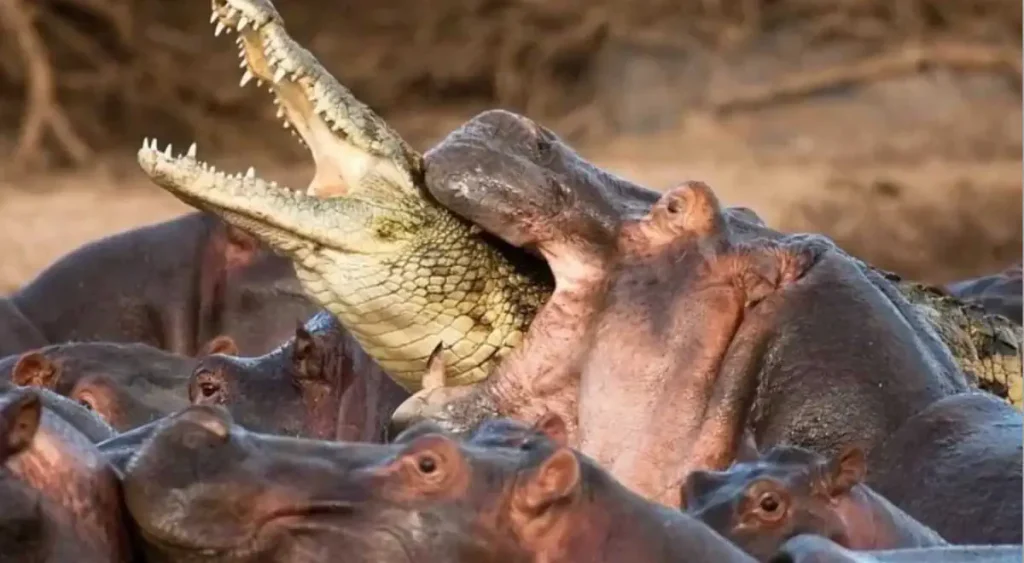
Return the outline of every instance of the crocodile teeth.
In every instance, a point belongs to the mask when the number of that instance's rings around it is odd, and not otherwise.
[[[248,19],[244,16],[242,16],[239,21],[238,26],[238,30],[241,31],[245,29],[249,24],[250,23]]]
[[[279,82],[284,79],[286,75],[286,71],[282,68],[278,68],[273,75],[273,79],[275,83]]]
[[[173,156],[172,149],[172,145],[169,143],[167,147],[166,147],[164,151],[164,155],[168,157],[172,157]]]
[[[246,172],[245,174],[245,178],[255,178],[255,172],[254,168],[250,166]]]
[[[239,63],[239,68],[245,68],[247,65],[247,63],[244,58],[242,58]]]
[[[283,108],[279,106],[278,107],[276,113],[276,117],[280,119],[284,118],[285,114],[285,112]]]
[[[240,81],[240,86],[243,87],[250,81],[254,78],[253,74],[247,69],[246,69]]]
[[[194,141],[190,146],[187,152],[187,156],[194,159],[197,155],[197,145]]]
[[[215,12],[211,14],[209,22],[211,23],[209,24],[213,24],[217,21],[218,17],[218,14]]]
[[[226,27],[223,23],[223,22],[218,21],[215,28],[214,32],[214,36],[217,37],[224,31]]]

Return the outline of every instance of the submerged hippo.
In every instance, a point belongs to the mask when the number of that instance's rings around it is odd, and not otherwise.
[[[18,385],[48,389],[67,397],[93,411],[120,432],[145,424],[188,405],[186,390],[188,378],[197,363],[197,359],[168,352],[148,345],[101,342],[81,342],[47,346],[15,356],[0,359],[0,376]],[[221,336],[206,344],[203,354],[238,352],[233,339]]]
[[[0,559],[6,561],[108,563],[128,563],[134,560],[127,525],[121,505],[119,483],[113,471],[105,462],[94,444],[58,413],[46,408],[36,391],[26,388],[16,388],[0,392],[0,506]]]
[[[748,211],[722,208],[709,187],[691,182],[662,196],[611,176],[584,161],[544,127],[508,112],[492,111],[476,117],[429,153],[426,184],[440,203],[506,242],[542,254],[556,278],[556,290],[534,320],[520,347],[508,356],[489,379],[475,386],[433,389],[414,396],[426,414],[451,429],[464,429],[492,416],[513,416],[530,422],[549,410],[577,420],[569,439],[646,497],[677,506],[681,482],[689,471],[725,469],[747,430],[762,449],[789,442],[831,457],[847,443],[862,443],[874,469],[867,481],[905,511],[952,541],[1001,541],[1022,512],[1020,495],[1006,495],[1021,488],[1019,471],[991,475],[1020,462],[1020,439],[1000,430],[1019,426],[1020,413],[975,409],[970,415],[981,432],[963,432],[910,422],[936,402],[974,389],[927,316],[889,279],[818,236],[786,235],[767,228]],[[898,463],[880,454],[887,441],[910,424],[943,432],[933,438],[947,447],[943,453],[912,448]],[[942,496],[980,518],[971,536],[953,528],[942,507],[928,500]],[[907,488],[905,479],[926,469],[945,476],[946,480]],[[907,497],[895,499],[888,489],[902,487]]]
[[[867,470],[865,455],[857,446],[851,446],[831,460],[803,448],[788,446],[780,446],[771,449],[755,461],[739,463],[722,472],[695,471],[689,475],[684,487],[683,508],[761,561],[768,561],[788,539],[801,534],[811,533],[826,537],[847,548],[857,550],[876,550],[949,545],[943,538],[902,511],[863,483]]]
[[[336,561],[413,562],[620,561],[626,557],[636,561],[752,562],[751,558],[699,522],[679,512],[647,502],[617,484],[592,462],[521,425],[483,431],[481,443],[460,443],[430,428],[412,428],[389,446],[319,441],[253,434],[232,423],[229,413],[220,407],[195,406],[162,421],[125,470],[125,501],[145,540],[148,555],[159,561]]]
[[[255,358],[244,358],[227,355],[214,355],[201,360],[188,382],[188,397],[192,404],[214,404],[226,406],[238,424],[258,432],[347,441],[381,441],[393,410],[410,395],[386,375],[330,313],[323,310],[297,329],[293,338],[268,354]]]

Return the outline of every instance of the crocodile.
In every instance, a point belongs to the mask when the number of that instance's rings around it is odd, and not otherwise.
[[[420,154],[325,69],[310,52],[291,39],[280,15],[269,0],[214,0],[211,18],[215,34],[235,32],[243,74],[240,85],[266,83],[285,125],[311,153],[317,169],[305,192],[259,178],[251,166],[245,173],[225,173],[198,159],[195,143],[180,155],[147,139],[137,155],[141,167],[154,183],[189,205],[215,213],[291,259],[305,291],[338,318],[388,375],[410,392],[418,392],[433,350],[442,345],[447,386],[462,386],[480,382],[521,342],[530,322],[555,289],[552,274],[535,252],[506,244],[435,198],[425,177],[432,153]],[[896,284],[919,307],[963,365],[970,365],[979,381],[992,380],[1004,391],[1020,387],[1020,332],[1013,334],[1013,353],[991,347],[992,335],[970,329],[958,312],[950,323],[944,320],[955,300],[943,301],[938,308],[929,293],[917,291],[915,285]],[[631,183],[616,179],[628,199]],[[477,173],[486,174],[484,167],[465,163]],[[608,174],[595,168],[577,174]]]
[[[479,382],[520,341],[529,322],[552,290],[552,279],[540,261],[519,258],[514,249],[503,249],[484,233],[431,200],[423,186],[423,157],[325,70],[313,55],[290,38],[274,5],[264,0],[214,0],[211,20],[216,26],[215,35],[234,30],[245,70],[240,84],[267,84],[286,126],[294,127],[316,161],[316,173],[305,193],[259,179],[251,167],[246,174],[228,175],[197,159],[196,144],[177,157],[169,144],[162,152],[147,140],[137,156],[144,171],[157,183],[188,204],[213,212],[264,241],[293,262],[304,291],[336,316],[391,378],[410,391],[418,390],[420,377],[434,348],[442,341],[451,384]]]

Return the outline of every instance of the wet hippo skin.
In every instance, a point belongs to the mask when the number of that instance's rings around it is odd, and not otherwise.
[[[120,499],[120,485],[114,472],[103,460],[95,445],[65,419],[44,406],[36,391],[28,388],[16,388],[0,392],[0,504],[0,558],[4,561],[59,563],[73,561],[87,563],[128,563],[134,560],[127,523]]]
[[[275,350],[260,357],[246,358],[220,354],[203,359],[195,369],[188,383],[188,397],[193,404],[226,405],[236,423],[253,431],[311,438],[378,442],[383,441],[391,414],[409,395],[378,366],[329,312],[322,311],[297,328],[293,337]]]
[[[75,401],[93,411],[120,432],[146,423],[187,406],[187,380],[199,360],[164,351],[148,345],[100,342],[82,342],[48,346],[0,359],[0,376],[18,385],[31,386],[52,390]],[[219,337],[207,344],[202,353],[236,352],[234,342],[229,338]]]
[[[51,344],[78,341],[138,342],[183,355],[197,355],[204,344],[222,333],[234,338],[240,353],[256,355],[269,351],[291,335],[297,322],[303,322],[318,310],[302,291],[289,261],[275,255],[250,236],[207,213],[191,213],[176,219],[124,232],[86,244],[53,263],[30,282],[10,296],[11,301]]]

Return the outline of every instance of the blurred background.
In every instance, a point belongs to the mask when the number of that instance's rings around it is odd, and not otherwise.
[[[751,206],[775,228],[823,232],[860,257],[909,277],[940,282],[991,272],[1021,258],[1021,0],[280,0],[276,3],[292,36],[313,52],[336,77],[422,151],[480,110],[499,107],[523,113],[553,129],[590,160],[636,182],[661,190],[691,177],[709,182],[727,204]],[[135,164],[135,153],[145,135],[183,147],[196,139],[202,158],[237,171],[254,164],[261,176],[303,187],[312,174],[312,161],[275,118],[269,95],[252,84],[241,89],[233,36],[213,37],[206,0],[0,0],[0,294],[18,286],[59,256],[99,236],[176,216],[188,209],[145,179]]]

